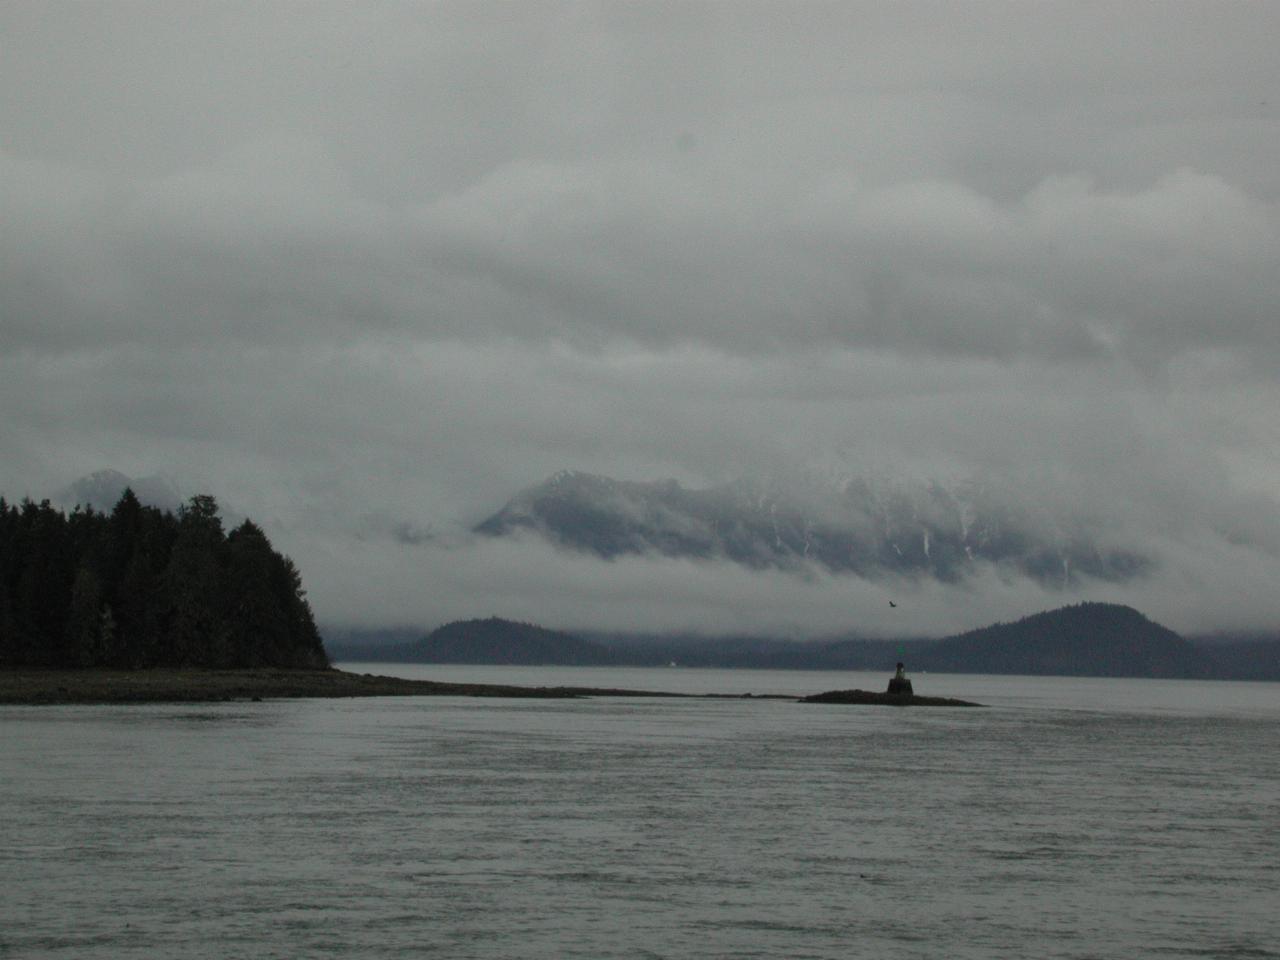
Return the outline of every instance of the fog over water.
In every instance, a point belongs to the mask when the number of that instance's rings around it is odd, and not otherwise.
[[[137,476],[161,473],[258,521],[301,568],[321,621],[345,625],[415,624],[494,614],[566,627],[903,633],[951,632],[1081,599],[1122,601],[1177,629],[1273,628],[1280,624],[1280,368],[1280,135],[1276,5],[868,4],[532,4],[85,5],[7,2],[0,14],[0,493],[41,498],[104,466]],[[1063,593],[982,571],[963,589],[636,558],[603,565],[532,542],[475,542],[465,531],[522,488],[563,469],[704,486],[746,477],[799,485],[817,478],[989,479],[1066,517],[1083,515],[1158,562],[1148,577],[1122,586],[1085,583]]]

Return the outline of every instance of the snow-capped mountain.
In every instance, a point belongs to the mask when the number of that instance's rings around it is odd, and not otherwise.
[[[891,573],[958,581],[983,562],[1053,585],[1063,586],[1079,576],[1115,581],[1141,574],[1153,561],[1137,552],[1101,545],[1088,523],[1017,502],[978,483],[890,483],[856,479],[786,488],[778,484],[742,481],[704,489],[689,489],[673,480],[637,483],[567,470],[514,496],[503,508],[476,526],[475,532],[496,537],[530,530],[560,545],[606,558],[645,553],[706,560],[728,560],[754,568],[803,569],[810,564],[834,572],[870,577]]]

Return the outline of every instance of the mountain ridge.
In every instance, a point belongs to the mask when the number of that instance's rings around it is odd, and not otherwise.
[[[1041,506],[1027,506],[973,481],[948,486],[935,482],[890,483],[851,477],[839,484],[794,491],[777,484],[742,480],[707,488],[687,488],[675,480],[634,481],[563,470],[539,484],[523,489],[473,528],[474,533],[492,538],[532,533],[562,547],[606,559],[645,554],[704,561],[726,560],[754,569],[802,570],[808,566],[866,578],[898,574],[957,583],[984,563],[1056,588],[1078,583],[1083,577],[1119,583],[1142,575],[1155,561],[1136,550],[1106,544],[1097,523],[1054,516]]]

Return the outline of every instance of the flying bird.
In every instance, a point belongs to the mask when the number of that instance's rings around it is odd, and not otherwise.
[[[897,606],[896,602],[890,600],[888,605],[892,608],[896,608]]]

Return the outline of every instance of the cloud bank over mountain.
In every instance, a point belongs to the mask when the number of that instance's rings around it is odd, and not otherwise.
[[[828,484],[809,482],[791,487],[742,481],[707,489],[688,489],[674,481],[639,483],[564,470],[543,483],[522,491],[473,530],[493,538],[533,533],[559,546],[611,560],[631,554],[735,563],[756,570],[777,569],[807,575],[815,569],[873,579],[895,576],[960,582],[986,564],[1008,576],[1066,588],[1078,584],[1081,577],[1120,583],[1148,573],[1153,561],[1111,539],[1101,522],[1021,502],[1017,491],[970,481],[954,485],[869,482],[862,478],[844,478]]]
[[[1091,521],[1153,563],[1141,578],[1072,586],[1084,598],[1123,601],[1175,627],[1277,625],[1280,524],[1280,186],[1275,7],[1194,3],[1158,9],[915,5],[380,5],[371,9],[140,5],[86,9],[12,2],[0,14],[6,49],[0,71],[0,493],[42,497],[106,465],[136,477],[161,472],[269,525],[273,542],[298,560],[322,618],[426,622],[494,613],[569,626],[774,624],[814,631],[886,606],[884,583],[639,555],[599,563],[531,541],[474,541],[465,533],[522,489],[566,468],[640,482],[674,478],[692,489],[762,478],[865,475],[915,483],[989,477],[1018,501]],[[1058,604],[1042,583],[991,578],[925,585],[887,630],[955,629]]]

